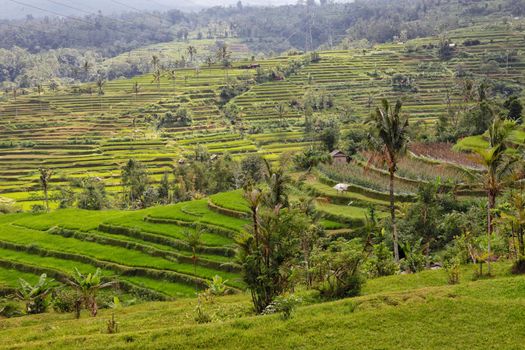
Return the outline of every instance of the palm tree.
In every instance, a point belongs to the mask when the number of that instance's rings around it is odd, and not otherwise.
[[[197,227],[194,231],[189,231],[191,230],[185,231],[185,235],[186,241],[192,250],[192,260],[194,268],[194,275],[197,276],[196,267],[198,258],[197,255],[197,251],[202,244],[202,231],[201,229]],[[197,292],[198,287],[197,282],[195,286]]]
[[[157,70],[160,63],[160,60],[158,56],[154,55],[152,57],[151,63],[153,67],[154,72],[156,70]]]
[[[375,134],[375,138],[379,143],[379,148],[376,153],[380,156],[381,160],[386,163],[389,173],[389,184],[390,210],[392,225],[392,233],[395,261],[399,263],[399,257],[398,236],[396,224],[394,185],[395,174],[397,170],[398,161],[405,151],[408,140],[408,127],[409,125],[408,118],[401,116],[402,103],[398,100],[393,108],[386,99],[382,99],[382,107],[377,107],[376,111],[372,114],[370,122]]]
[[[153,78],[152,83],[156,83],[157,85],[158,92],[160,92],[160,85],[162,73],[161,73],[160,69],[156,69],[153,73]]]
[[[138,95],[140,91],[140,87],[141,88],[139,84],[137,83],[139,82],[134,82],[134,83],[132,87],[132,92],[135,96],[135,101],[136,103],[138,99]]]
[[[287,107],[285,103],[282,102],[275,105],[275,110],[279,117],[279,123],[282,124],[284,123],[284,116],[287,112]]]
[[[225,68],[226,77],[228,76],[228,72],[227,70],[231,65],[229,58],[230,60],[231,53],[228,49],[227,44],[223,44],[218,50],[216,54],[217,59],[222,63],[224,70]]]
[[[207,56],[205,60],[205,61],[207,65],[209,70],[211,70],[211,67],[213,64],[214,63],[213,58],[212,56]]]
[[[268,191],[265,198],[266,204],[269,208],[282,208],[287,207],[289,203],[289,199],[287,193],[287,188],[290,181],[290,177],[286,174],[285,169],[281,167],[276,170],[272,168],[268,160],[264,159],[264,161],[266,168],[265,181],[268,187]]]
[[[98,91],[100,107],[100,108],[102,112],[102,95],[104,95],[104,86],[106,82],[104,78],[100,76],[97,79],[96,83]]]
[[[18,90],[16,86],[14,87],[13,88],[13,95],[15,103],[15,113],[15,117],[18,117],[18,105],[16,103],[17,102]]]
[[[91,67],[91,66],[90,62],[86,60],[82,66],[82,69],[84,73],[85,79],[85,81],[88,81],[89,79],[89,74]]]
[[[42,84],[38,83],[36,86],[36,88],[39,98],[39,104],[41,114],[43,112],[42,105],[41,95],[44,91]]]
[[[53,174],[53,170],[46,168],[41,168],[39,169],[40,175],[39,180],[43,190],[44,194],[44,198],[46,209],[48,212],[49,210],[48,193],[49,183]]]
[[[176,71],[175,69],[171,69],[166,72],[166,77],[167,75],[168,80],[172,82],[173,92],[175,95],[176,80],[177,76]]]
[[[488,131],[488,139],[489,143],[487,148],[474,150],[481,156],[482,163],[486,170],[482,177],[482,185],[487,194],[487,198],[488,202],[487,207],[487,250],[488,256],[487,260],[488,268],[488,274],[491,275],[491,238],[493,230],[493,210],[495,206],[496,200],[502,189],[508,181],[512,181],[511,175],[514,169],[513,165],[516,163],[517,159],[513,151],[509,146],[512,131],[516,128],[515,122],[498,118],[495,118]]]
[[[100,77],[98,77],[96,83],[98,91],[98,95],[104,95],[104,87],[106,82],[104,78]]]
[[[190,62],[193,62],[194,57],[197,53],[197,49],[193,46],[189,45],[191,46],[188,46],[187,51],[190,58]]]

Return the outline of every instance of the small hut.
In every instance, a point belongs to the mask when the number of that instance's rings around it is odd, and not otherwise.
[[[341,151],[336,149],[330,153],[330,157],[332,158],[333,163],[339,163],[346,164],[347,162],[347,158],[346,154]]]

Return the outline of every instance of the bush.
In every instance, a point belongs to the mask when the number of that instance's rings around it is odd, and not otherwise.
[[[460,282],[460,259],[458,258],[454,258],[447,260],[444,264],[444,268],[447,273],[448,279],[448,283],[452,285],[457,284]]]
[[[426,258],[422,251],[421,245],[421,241],[418,241],[412,244],[410,242],[406,242],[400,245],[402,249],[405,254],[405,258],[401,262],[401,266],[403,270],[408,271],[414,273],[422,271],[424,269],[426,262]]]
[[[514,262],[511,269],[511,273],[514,274],[525,274],[525,257],[520,257],[519,259]]]
[[[23,314],[21,308],[19,304],[11,301],[0,301],[0,316],[8,318],[20,316]]]
[[[36,214],[45,213],[46,211],[46,209],[44,205],[40,204],[35,204],[31,206],[31,213]]]
[[[385,242],[382,242],[373,246],[373,255],[367,263],[367,267],[368,273],[371,277],[375,277],[386,276],[395,274],[398,270],[398,266],[392,258],[392,253],[388,248]]]
[[[202,306],[200,299],[199,299],[198,303],[195,309],[195,316],[194,320],[199,324],[201,324],[210,323],[212,320],[211,316],[206,312]]]
[[[318,247],[312,252],[312,277],[314,281],[314,287],[320,292],[321,296],[329,299],[355,296],[359,295],[365,280],[361,272],[360,268],[364,258],[363,253],[363,248],[360,242],[356,239],[349,241],[340,238],[332,243],[325,249]]]
[[[217,275],[215,275],[212,280],[208,282],[208,287],[207,291],[210,295],[217,296],[221,296],[225,294],[227,290],[227,288],[226,284],[228,280],[224,280],[221,276]]]
[[[60,289],[52,292],[52,306],[54,311],[58,313],[65,313],[76,312],[80,307],[80,297],[78,293],[72,290],[68,289]]]
[[[262,313],[266,315],[271,314],[281,313],[284,320],[290,319],[294,311],[297,307],[303,300],[292,295],[281,295],[276,297],[273,302],[268,305]]]

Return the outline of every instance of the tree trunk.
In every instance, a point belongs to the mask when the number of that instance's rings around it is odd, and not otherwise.
[[[395,262],[399,264],[399,256],[398,239],[396,223],[395,207],[394,186],[394,171],[390,169],[390,181],[389,185],[390,203],[390,210],[392,225],[392,233],[394,253]]]
[[[496,197],[494,193],[493,192],[489,190],[488,194],[487,217],[487,257],[488,274],[490,277],[491,273],[491,238],[493,229],[492,220],[492,209],[494,208],[495,204]]]
[[[517,236],[518,234],[518,248],[519,254],[518,252],[519,257],[517,258],[520,258],[524,256],[525,254],[524,235],[523,231],[523,227],[520,225],[518,225]]]
[[[47,184],[46,186],[45,186],[44,187],[44,196],[46,208],[46,211],[49,212],[48,194]]]

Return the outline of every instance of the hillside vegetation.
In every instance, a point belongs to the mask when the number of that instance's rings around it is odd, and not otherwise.
[[[81,318],[71,328],[71,315],[50,314],[3,321],[0,331],[1,348],[9,349],[66,348],[105,349],[175,348],[231,349],[252,348],[255,343],[260,349],[291,348],[314,349],[364,348],[369,349],[401,348],[408,349],[484,349],[495,346],[506,349],[519,348],[523,341],[523,299],[524,277],[507,277],[503,266],[496,279],[469,281],[465,270],[465,281],[456,286],[445,286],[446,276],[442,271],[427,271],[419,274],[381,278],[370,281],[365,294],[361,297],[313,305],[306,295],[303,302],[307,305],[298,307],[291,319],[283,320],[280,315],[253,316],[248,298],[242,295],[219,298],[203,307],[214,317],[211,323],[199,324],[194,320],[197,301],[182,300],[175,302],[149,303],[101,313],[99,318]],[[106,322],[114,312],[120,330],[118,334],[105,334]]]
[[[457,1],[370,0],[345,4],[309,1],[290,6],[213,8],[190,14],[174,11],[123,15],[117,19],[100,15],[75,19],[90,22],[84,30],[68,20],[26,18],[26,27],[72,31],[54,41],[20,31],[18,39],[0,23],[0,46],[0,82],[6,87],[0,101],[0,349],[124,348],[303,349],[453,349],[520,348],[523,340],[525,273],[525,130],[524,125],[525,25],[523,0]],[[125,35],[144,29],[134,42],[118,45],[122,21],[139,24]],[[67,41],[78,36],[82,38],[70,47]],[[102,35],[113,25],[112,35]],[[100,21],[91,32],[91,21]]]

